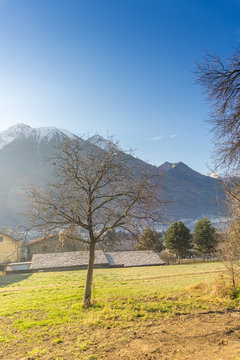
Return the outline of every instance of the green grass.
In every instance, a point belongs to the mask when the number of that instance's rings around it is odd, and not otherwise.
[[[238,306],[238,299],[219,298],[208,293],[203,293],[200,289],[189,290],[190,287],[200,282],[212,282],[223,268],[222,263],[207,263],[203,264],[194,264],[152,267],[109,269],[102,269],[94,270],[94,277],[92,294],[93,300],[93,306],[88,310],[82,309],[82,302],[84,290],[86,271],[39,273],[19,275],[0,276],[0,344],[18,340],[27,342],[35,341],[41,343],[45,336],[51,337],[56,347],[63,342],[60,335],[63,328],[78,326],[78,330],[89,328],[102,327],[106,328],[130,326],[134,323],[140,323],[145,320],[168,316],[172,316],[176,313],[185,313],[229,306]],[[83,351],[89,348],[89,343],[85,341],[81,346]],[[41,346],[36,346],[35,352],[39,353]]]

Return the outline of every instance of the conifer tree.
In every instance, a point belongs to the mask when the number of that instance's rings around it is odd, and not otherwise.
[[[212,255],[216,250],[216,249],[218,242],[215,229],[212,225],[210,220],[206,217],[197,221],[195,228],[193,238],[193,242],[195,246],[196,251],[203,256],[203,262],[204,262],[207,255]]]
[[[183,222],[179,221],[180,222],[175,222],[171,225],[166,234],[165,242],[165,246],[172,252],[176,254],[178,258],[178,262],[180,263],[182,257],[187,255],[188,254],[191,247],[191,241],[192,237],[189,228],[185,226]]]
[[[137,249],[140,250],[152,250],[158,253],[162,251],[164,249],[162,235],[161,233],[157,231],[150,228],[151,227],[146,227],[143,233],[143,234],[138,237],[139,243],[137,246]]]

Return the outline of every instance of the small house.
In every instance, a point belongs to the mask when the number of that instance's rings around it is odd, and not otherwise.
[[[20,261],[21,257],[21,241],[12,236],[10,232],[4,232],[0,229],[0,263],[15,262]]]
[[[70,252],[75,251],[82,250],[82,244],[78,241],[73,238],[67,238],[65,237],[63,232],[59,232],[59,233],[52,234],[32,240],[28,243],[28,258],[31,259],[34,254],[35,254],[57,253],[62,252]]]

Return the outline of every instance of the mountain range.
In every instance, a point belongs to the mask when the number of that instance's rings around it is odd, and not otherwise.
[[[52,127],[33,128],[24,124],[16,124],[0,134],[0,166],[1,170],[0,185],[0,226],[4,227],[8,226],[14,228],[26,224],[27,219],[21,215],[25,203],[24,194],[25,188],[30,184],[42,186],[51,178],[52,164],[46,160],[54,152],[54,146],[66,136],[73,138],[77,136],[68,131]],[[132,157],[133,163],[136,168],[142,166],[151,173],[157,174],[161,174],[160,180],[162,189],[161,193],[162,199],[170,201],[165,210],[165,214],[170,221],[182,219],[186,218],[191,219],[196,219],[203,216],[216,217],[219,215],[219,211],[218,202],[223,199],[223,194],[221,190],[217,179],[212,177],[203,175],[195,171],[182,162],[172,163],[166,162],[158,167],[147,163],[137,158]],[[98,135],[96,135],[86,140],[94,146],[105,148],[107,140]]]

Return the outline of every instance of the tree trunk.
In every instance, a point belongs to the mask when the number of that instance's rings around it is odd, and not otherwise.
[[[86,283],[83,304],[85,308],[89,308],[91,304],[91,296],[92,284],[93,274],[95,255],[95,242],[91,242],[90,245],[89,255],[89,259],[88,266]]]
[[[232,264],[231,269],[232,283],[232,284],[235,289],[236,284],[235,283],[235,274],[234,267]]]
[[[204,253],[203,255],[203,262],[205,262],[205,259],[206,255]]]
[[[178,256],[178,264],[182,263],[181,262],[181,258],[179,254]]]

